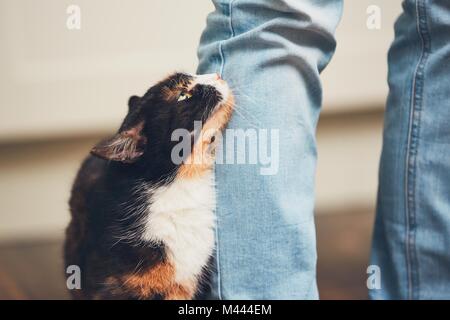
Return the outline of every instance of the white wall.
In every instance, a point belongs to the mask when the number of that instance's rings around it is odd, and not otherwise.
[[[117,0],[0,0],[0,69],[0,222],[0,240],[36,235],[54,235],[62,231],[68,217],[66,202],[69,196],[70,184],[80,161],[96,138],[116,128],[126,109],[126,100],[132,94],[141,94],[154,82],[169,72],[178,69],[194,72],[196,64],[196,47],[207,14],[212,8],[210,0],[130,0],[126,2]],[[400,0],[347,0],[345,14],[338,32],[338,50],[332,63],[323,75],[325,113],[355,112],[382,107],[386,96],[386,51],[393,36],[392,25],[394,18],[400,10]],[[321,212],[356,204],[372,206],[376,187],[376,177],[381,131],[379,119],[373,121],[366,117],[364,122],[332,121],[319,130],[318,208]],[[66,9],[69,4],[78,4],[81,8],[82,29],[77,32],[66,29]],[[382,30],[368,30],[366,26],[366,7],[376,3],[382,10]]]

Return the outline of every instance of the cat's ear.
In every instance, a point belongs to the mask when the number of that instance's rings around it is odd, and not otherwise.
[[[99,143],[91,150],[91,154],[107,160],[116,161],[126,163],[132,163],[138,160],[143,154],[146,146],[147,140],[142,134],[143,123],[120,132],[111,138],[104,140]]]
[[[134,95],[130,97],[128,101],[128,106],[130,110],[134,108],[135,108],[135,106],[139,103],[140,99],[141,98],[135,95]]]

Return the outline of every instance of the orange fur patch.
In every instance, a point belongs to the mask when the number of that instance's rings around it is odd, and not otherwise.
[[[163,96],[166,101],[170,101],[178,99],[178,97],[180,94],[182,90],[182,88],[181,86],[174,89],[172,89],[168,87],[163,87],[161,91]]]
[[[139,274],[132,274],[122,278],[124,285],[133,291],[137,293],[137,295],[143,299],[150,298],[155,295],[161,295],[167,300],[171,300],[192,299],[195,293],[196,287],[195,283],[182,285],[175,282],[175,271],[173,266],[167,262],[163,262],[151,268],[146,272]]]
[[[184,286],[176,284],[171,287],[170,288],[167,292],[165,298],[165,300],[191,300],[193,297],[195,292],[195,288],[193,287],[188,286]]]

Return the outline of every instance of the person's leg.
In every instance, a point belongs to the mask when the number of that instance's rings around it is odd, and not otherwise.
[[[315,166],[316,160],[315,130],[321,104],[321,87],[319,73],[327,64],[335,49],[334,32],[341,15],[342,0],[215,0],[216,11],[209,15],[206,29],[202,35],[199,51],[199,74],[217,72],[230,83],[235,92],[237,108],[229,126],[233,129],[267,129],[270,137],[270,129],[279,134],[279,144],[272,147],[279,149],[278,172],[272,175],[261,175],[259,165],[216,165],[217,201],[217,298],[226,299],[317,299],[315,231],[313,215]]]
[[[380,266],[381,282],[381,289],[370,289],[370,297],[374,299],[413,299],[450,298],[450,0],[406,0],[404,4],[404,12],[396,23],[396,37],[389,55],[389,79],[390,91],[385,118],[384,141],[380,170],[380,179],[377,214],[371,264]]]

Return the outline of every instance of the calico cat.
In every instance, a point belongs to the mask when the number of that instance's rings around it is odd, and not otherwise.
[[[215,198],[213,169],[214,161],[214,151],[217,141],[215,133],[222,131],[231,118],[234,106],[234,98],[227,84],[216,74],[197,76],[177,72],[153,86],[142,97],[132,96],[128,102],[129,110],[119,130],[112,138],[102,141],[91,150],[91,154],[82,164],[74,183],[70,201],[71,221],[66,231],[65,252],[65,265],[78,265],[81,270],[81,290],[70,290],[74,298],[83,299],[192,299],[199,296],[210,258],[214,249],[214,216]],[[178,128],[193,133],[195,128],[194,121],[201,121],[201,134],[190,134],[190,152],[182,152],[182,162],[173,161],[173,149],[179,141],[173,141],[172,133]]]

